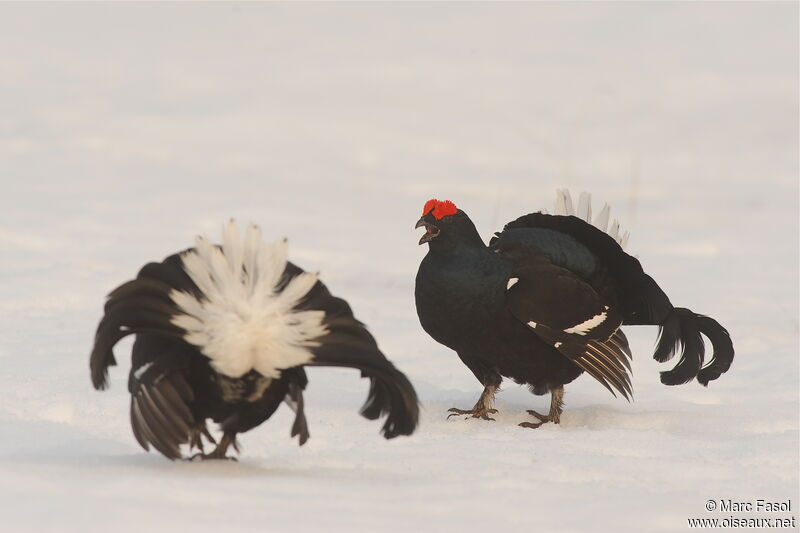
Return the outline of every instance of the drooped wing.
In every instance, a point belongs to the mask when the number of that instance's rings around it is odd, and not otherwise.
[[[629,350],[626,339],[619,328],[623,320],[613,307],[587,283],[570,270],[554,264],[546,257],[526,250],[524,254],[511,257],[514,267],[507,286],[506,297],[507,306],[512,315],[532,329],[536,334],[596,379],[614,394],[615,390],[628,399],[632,392],[630,377]]]
[[[101,390],[108,386],[108,368],[116,364],[113,348],[124,337],[132,334],[147,333],[181,342],[185,331],[172,323],[172,318],[179,312],[170,297],[170,292],[175,289],[194,291],[198,291],[181,267],[179,255],[172,255],[160,263],[149,263],[143,267],[136,278],[123,284],[115,289],[109,294],[104,310],[104,314],[97,328],[94,345],[90,357],[91,378],[95,388]]]
[[[418,425],[419,407],[416,393],[408,378],[391,363],[380,350],[375,340],[363,324],[355,318],[349,305],[345,300],[332,295],[324,284],[319,281],[302,304],[304,308],[324,310],[325,314],[324,323],[329,332],[318,340],[318,345],[310,349],[315,355],[308,365],[348,367],[360,370],[363,377],[370,379],[370,388],[361,412],[362,416],[371,420],[386,416],[382,429],[383,435],[388,439],[401,435],[410,435]],[[291,274],[293,265],[286,269]]]
[[[152,361],[132,371],[129,383],[131,394],[130,421],[136,441],[147,451],[151,445],[168,458],[173,460],[182,458],[180,446],[189,442],[191,431],[197,424],[189,406],[194,402],[194,393],[180,370],[168,370]]]

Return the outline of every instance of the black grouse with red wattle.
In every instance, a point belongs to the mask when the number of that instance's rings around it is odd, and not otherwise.
[[[418,243],[430,245],[417,273],[415,294],[417,310],[422,327],[433,339],[454,350],[485,388],[473,409],[450,409],[451,416],[462,414],[492,420],[492,401],[504,377],[529,386],[534,395],[552,394],[549,413],[529,412],[536,420],[519,424],[533,429],[547,422],[559,423],[563,407],[563,387],[586,371],[610,391],[631,399],[630,361],[631,353],[621,325],[654,325],[660,328],[654,358],[661,363],[680,353],[678,365],[661,373],[662,384],[677,385],[696,380],[704,386],[728,370],[735,354],[729,334],[716,320],[673,305],[665,293],[643,270],[639,260],[623,251],[629,234],[621,235],[616,219],[609,227],[609,209],[607,205],[592,220],[590,195],[582,193],[576,214],[568,191],[558,191],[555,216],[537,211],[510,222],[485,245],[469,216],[449,201],[429,200],[416,226],[427,230]],[[710,341],[714,353],[704,367],[705,346],[701,333]]]

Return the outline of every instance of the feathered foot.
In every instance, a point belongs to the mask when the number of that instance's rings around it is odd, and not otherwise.
[[[560,423],[560,416],[563,411],[563,399],[564,391],[563,386],[551,390],[551,403],[550,410],[548,415],[543,415],[533,410],[527,410],[528,413],[539,420],[539,422],[522,422],[518,426],[534,429],[548,422],[556,424]]]
[[[227,460],[238,461],[236,457],[226,455],[228,447],[232,445],[235,451],[239,454],[240,450],[234,434],[224,433],[219,443],[216,447],[215,450],[208,454],[202,453],[197,453],[188,459],[192,461],[197,459],[201,460],[218,459],[223,459]],[[202,446],[199,447],[202,451]]]
[[[474,418],[479,418],[485,420],[494,421],[495,419],[488,416],[490,414],[494,414],[498,412],[497,409],[490,408],[491,402],[493,401],[497,386],[486,386],[478,401],[472,409],[473,410],[463,410],[456,408],[452,408],[447,411],[450,413],[447,418],[459,415],[470,415]]]

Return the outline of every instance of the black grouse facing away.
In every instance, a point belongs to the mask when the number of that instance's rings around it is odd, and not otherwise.
[[[296,413],[291,433],[302,444],[310,437],[304,411],[303,392],[308,382],[303,366],[334,366],[358,369],[371,384],[361,415],[371,419],[387,416],[381,432],[387,438],[413,433],[418,421],[417,395],[407,378],[383,356],[370,332],[354,317],[347,302],[330,294],[316,274],[305,272],[287,260],[287,241],[263,244],[259,227],[250,225],[242,238],[233,220],[225,228],[222,246],[213,245],[205,238],[197,237],[195,247],[143,267],[136,278],[111,291],[105,306],[105,313],[98,327],[90,360],[92,382],[97,390],[107,388],[108,367],[116,364],[112,347],[125,336],[135,333],[128,387],[131,394],[130,420],[135,438],[146,451],[151,445],[170,459],[184,458],[180,445],[199,449],[198,458],[224,458],[231,444],[238,452],[236,434],[248,431],[269,419],[283,401]],[[209,418],[220,424],[222,436],[218,444],[205,426]],[[212,453],[204,453],[203,438],[216,445]]]
[[[510,223],[485,246],[470,218],[450,201],[429,200],[416,226],[427,230],[418,243],[430,245],[417,273],[415,299],[422,328],[438,342],[453,349],[485,388],[472,410],[450,409],[451,415],[463,414],[492,421],[492,401],[504,376],[529,387],[535,395],[551,394],[551,406],[548,415],[528,411],[537,421],[519,424],[534,429],[547,422],[559,423],[562,411],[564,386],[586,371],[609,390],[630,400],[632,393],[628,342],[620,327],[624,325],[657,325],[660,330],[654,358],[661,363],[680,353],[679,363],[671,370],[660,373],[662,383],[669,385],[683,384],[695,379],[704,386],[728,370],[735,354],[728,332],[714,319],[672,305],[665,293],[643,270],[638,260],[623,251],[628,235],[620,236],[616,219],[608,229],[609,211],[607,204],[591,224],[590,196],[582,193],[576,217],[568,191],[558,191],[556,216],[539,212],[525,215]],[[705,346],[701,334],[710,340],[714,353],[707,365],[703,366]]]

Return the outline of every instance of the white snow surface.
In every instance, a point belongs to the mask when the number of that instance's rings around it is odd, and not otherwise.
[[[798,3],[365,4],[5,4],[0,4],[0,530],[6,531],[258,531],[285,532],[328,531],[685,531],[688,518],[726,518],[733,513],[705,511],[709,499],[792,501],[792,511],[770,517],[798,515]],[[290,258],[349,301],[390,359],[412,379],[423,405],[420,429],[411,437],[384,441],[377,424],[357,415],[368,386],[353,370],[312,369],[305,403],[312,439],[301,448],[288,436],[293,415],[285,406],[266,424],[242,436],[241,462],[177,463],[138,448],[128,424],[129,339],[119,345],[109,391],[94,392],[89,381],[88,355],[106,294],[146,263],[188,247],[196,234],[216,235],[229,217],[260,224],[266,240],[291,238]],[[567,386],[562,424],[533,430],[518,427],[530,409],[545,410],[550,401],[508,381],[497,396],[497,422],[446,418],[446,408],[472,406],[482,388],[453,352],[430,339],[419,327],[413,299],[415,269],[426,251],[413,227],[428,198],[450,199],[469,214],[485,238],[522,213],[551,208],[555,189],[591,192],[597,206],[607,202],[632,236],[628,248],[678,305],[715,317],[730,330],[738,353],[730,372],[709,385],[662,386],[657,372],[674,366],[652,361],[655,327],[626,327],[633,353],[634,403],[614,398],[587,375]]]

